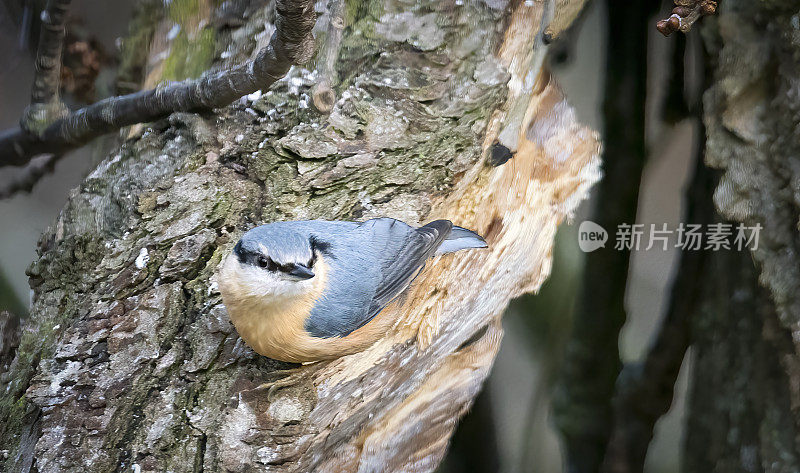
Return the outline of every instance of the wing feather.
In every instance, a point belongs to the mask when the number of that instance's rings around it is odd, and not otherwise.
[[[427,259],[434,255],[438,248],[450,233],[453,224],[447,220],[437,220],[415,230],[405,238],[401,247],[393,254],[387,256],[386,264],[382,269],[382,278],[377,288],[369,307],[367,321],[371,320],[378,313],[405,290],[422,270]]]
[[[305,323],[306,329],[314,337],[344,337],[369,322],[392,301],[405,291],[424,266],[426,260],[435,254],[437,249],[452,231],[452,223],[447,220],[437,220],[419,228],[414,228],[400,221],[388,218],[367,220],[351,231],[359,243],[346,249],[336,245],[332,246],[332,252],[348,251],[340,254],[330,263],[339,269],[329,293],[318,302]],[[359,275],[363,277],[354,280],[352,275]],[[368,247],[363,246],[369,241]]]

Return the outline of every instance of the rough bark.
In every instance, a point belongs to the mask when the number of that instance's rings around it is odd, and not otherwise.
[[[720,3],[718,18],[706,18],[702,29],[712,58],[713,84],[704,97],[707,134],[706,163],[724,171],[713,200],[723,216],[736,222],[762,226],[758,250],[750,254],[721,257],[716,264],[720,278],[711,288],[703,314],[692,321],[691,331],[695,348],[685,461],[687,472],[756,471],[784,472],[800,470],[800,414],[800,256],[798,217],[800,213],[800,149],[796,135],[800,119],[800,96],[797,92],[800,43],[797,33],[797,1],[765,1],[729,0]]]
[[[109,157],[76,189],[56,222],[41,238],[40,257],[29,269],[35,299],[13,363],[0,380],[0,441],[4,471],[68,472],[73,471],[432,471],[440,460],[459,416],[468,408],[489,371],[501,338],[499,318],[510,299],[540,286],[548,274],[555,226],[571,213],[600,174],[597,135],[575,122],[574,114],[544,69],[535,68],[532,31],[538,30],[545,6],[538,2],[421,2],[413,4],[377,1],[346,3],[346,28],[337,65],[336,102],[329,117],[308,107],[315,73],[298,67],[271,89],[208,115],[177,113],[140,131]],[[304,366],[302,381],[268,399],[266,390],[255,389],[283,364],[256,355],[242,343],[229,321],[214,282],[215,268],[243,230],[267,221],[310,218],[366,219],[381,214],[414,223],[444,217],[485,234],[491,250],[435,259],[391,315],[399,320],[395,328],[369,350],[334,361]],[[218,26],[217,69],[242,61],[265,44],[271,32],[272,5],[244,7],[246,22]],[[517,135],[514,158],[498,168],[485,161],[500,131]],[[522,116],[510,112],[523,102]]]

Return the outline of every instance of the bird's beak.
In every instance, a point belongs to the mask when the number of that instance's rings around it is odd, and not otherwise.
[[[302,280],[313,278],[315,274],[312,270],[305,266],[300,264],[294,264],[292,269],[287,273],[290,275]]]

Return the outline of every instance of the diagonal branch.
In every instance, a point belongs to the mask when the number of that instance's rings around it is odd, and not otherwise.
[[[0,166],[11,165],[19,166],[28,163],[34,155],[46,153],[61,153],[77,147],[92,139],[125,126],[156,120],[178,111],[190,112],[223,107],[242,96],[268,87],[286,74],[292,65],[307,60],[313,51],[313,37],[311,32],[315,22],[314,2],[310,0],[278,0],[276,7],[276,30],[267,47],[262,50],[255,59],[231,69],[197,79],[173,83],[153,89],[123,96],[106,99],[74,112],[64,118],[57,120],[45,128],[38,137],[20,128],[11,129],[0,133]]]

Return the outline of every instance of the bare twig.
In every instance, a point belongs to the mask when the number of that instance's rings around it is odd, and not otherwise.
[[[23,129],[30,133],[39,135],[51,122],[67,115],[68,111],[60,99],[59,92],[62,53],[65,34],[65,23],[71,0],[49,0],[41,18],[41,33],[35,65],[35,74],[31,96],[31,103],[26,109],[20,122]]]
[[[106,99],[74,112],[64,118],[57,120],[45,128],[38,137],[20,128],[10,129],[0,134],[0,166],[11,165],[23,165],[29,162],[34,155],[45,153],[62,153],[79,146],[96,137],[133,124],[156,120],[178,111],[195,111],[208,110],[225,106],[241,96],[266,88],[286,74],[292,65],[306,61],[313,51],[313,39],[311,32],[315,22],[314,2],[310,0],[278,0],[276,7],[276,30],[267,47],[262,50],[255,59],[231,69],[197,79],[173,83],[149,90],[123,96]]]
[[[716,12],[717,6],[717,2],[712,0],[675,0],[675,6],[670,17],[658,22],[656,27],[663,35],[668,36],[675,31],[679,30],[685,33],[689,32],[693,24],[703,16],[712,15]]]
[[[345,25],[344,10],[344,0],[329,0],[328,4],[329,20],[325,43],[319,55],[318,64],[319,79],[312,90],[312,102],[316,109],[322,113],[330,113],[336,100],[335,93],[332,88],[337,80],[335,68],[335,64],[339,53],[342,36]]]
[[[20,192],[30,192],[38,181],[43,177],[53,171],[55,164],[65,155],[61,154],[56,155],[51,154],[42,157],[40,160],[35,160],[28,163],[19,176],[12,180],[4,186],[0,186],[0,199],[6,199]]]

